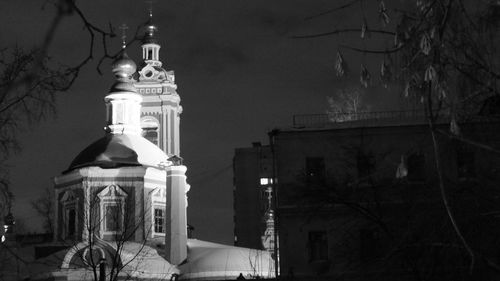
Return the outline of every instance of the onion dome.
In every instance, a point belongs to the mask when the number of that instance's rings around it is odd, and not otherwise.
[[[112,64],[112,71],[118,82],[114,83],[110,91],[110,92],[122,92],[120,91],[137,92],[131,80],[132,76],[136,71],[137,67],[134,61],[128,57],[127,53],[123,50],[120,55]]]
[[[158,43],[154,35],[159,30],[153,22],[152,17],[151,15],[149,19],[145,24],[144,27],[145,31],[145,35],[142,41],[143,44],[153,43],[156,44]]]
[[[122,50],[121,54],[112,64],[112,71],[115,76],[117,79],[124,78],[130,78],[136,71],[137,66],[136,66],[135,62],[131,59],[129,57],[125,51],[126,50]]]

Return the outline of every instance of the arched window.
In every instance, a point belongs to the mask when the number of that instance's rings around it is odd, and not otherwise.
[[[153,117],[149,116],[145,116],[147,117],[142,118],[141,123],[142,132],[142,136],[147,139],[154,144],[157,145],[159,144],[159,139],[158,141],[159,135],[159,123],[157,119]]]

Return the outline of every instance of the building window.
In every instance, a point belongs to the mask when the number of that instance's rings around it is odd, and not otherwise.
[[[374,259],[377,255],[377,246],[380,242],[378,237],[378,233],[376,230],[372,229],[361,229],[359,230],[360,244],[360,260],[363,262],[367,262]]]
[[[360,150],[357,152],[356,159],[356,165],[358,173],[358,177],[360,180],[368,177],[374,172],[375,164],[375,159],[372,153],[370,152],[365,152]]]
[[[419,182],[425,181],[425,155],[422,153],[415,153],[408,156],[407,161],[408,173],[407,177],[408,181]]]
[[[116,185],[110,185],[105,188],[100,192],[98,194],[100,205],[101,223],[100,227],[101,231],[101,238],[106,234],[121,234],[124,228],[125,212],[125,201],[127,197],[126,192]]]
[[[324,158],[320,157],[307,157],[306,160],[306,182],[309,184],[323,184],[325,180],[325,167]]]
[[[153,52],[152,48],[148,48],[147,53],[147,58],[145,59],[149,60],[152,60],[153,58]]]
[[[260,178],[260,185],[263,186],[271,185],[273,183],[273,179],[271,178]]]
[[[457,174],[459,179],[463,179],[475,177],[475,157],[474,152],[463,144],[457,144],[456,154],[457,170]]]
[[[310,231],[308,239],[309,239],[308,243],[309,249],[309,262],[318,261],[323,261],[328,260],[328,242],[327,235],[326,231]]]
[[[150,191],[151,204],[151,237],[160,236],[164,236],[166,232],[166,215],[167,217],[166,208],[166,189],[158,187]]]
[[[157,233],[165,233],[165,209],[163,208],[154,208],[154,232]]]

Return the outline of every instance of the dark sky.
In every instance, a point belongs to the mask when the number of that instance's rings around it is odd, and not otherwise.
[[[272,128],[290,125],[293,114],[324,113],[326,109],[326,97],[333,94],[336,89],[350,83],[336,79],[333,67],[337,44],[351,41],[360,35],[303,40],[291,39],[291,35],[325,31],[360,20],[359,14],[342,13],[309,21],[303,18],[332,8],[332,1],[307,0],[297,1],[287,0],[259,1],[237,0],[196,0],[162,1],[154,3],[154,19],[159,29],[160,57],[166,70],[174,70],[184,112],[181,116],[181,154],[188,168],[188,182],[192,185],[189,194],[188,223],[194,225],[196,238],[232,244],[233,236],[232,189],[232,156],[235,148],[250,146],[253,141],[267,142],[267,132]],[[67,168],[72,159],[89,144],[102,136],[105,123],[105,110],[103,100],[113,81],[109,67],[110,61],[106,61],[102,68],[104,73],[101,77],[95,70],[95,62],[86,67],[70,91],[58,95],[57,116],[25,129],[21,135],[23,152],[11,158],[11,187],[16,197],[14,214],[33,231],[41,229],[39,220],[33,220],[34,213],[30,209],[28,202],[40,196],[45,187],[52,187],[52,178]],[[0,21],[0,40],[2,47],[18,45],[28,47],[39,45],[53,13],[51,4],[42,5],[39,0],[21,1],[4,1]],[[116,27],[125,22],[130,27],[129,34],[147,19],[147,5],[137,0],[78,1],[84,12],[92,22],[106,28],[109,21]],[[70,65],[87,55],[89,39],[76,17],[66,18],[60,27],[50,53],[55,61]],[[371,108],[388,109],[392,107],[380,86],[369,87]],[[128,54],[139,63],[140,46],[136,44],[128,48]],[[346,55],[355,64],[368,59],[359,55]],[[117,37],[112,47],[117,50],[120,41]],[[374,63],[365,61],[375,72],[377,67]],[[358,80],[356,65],[352,80]]]

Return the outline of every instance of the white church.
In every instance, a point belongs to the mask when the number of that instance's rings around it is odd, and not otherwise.
[[[91,144],[77,155],[67,169],[53,179],[56,211],[54,242],[61,249],[24,267],[22,280],[225,280],[267,278],[274,278],[275,264],[270,252],[224,245],[188,238],[186,211],[188,204],[187,194],[190,188],[185,175],[187,169],[180,157],[179,127],[182,110],[173,71],[165,71],[160,60],[160,45],[156,37],[157,29],[150,16],[141,45],[143,62],[138,69],[134,61],[127,56],[124,45],[121,55],[112,63],[112,71],[116,80],[104,99],[106,110],[105,135]]]

